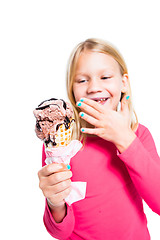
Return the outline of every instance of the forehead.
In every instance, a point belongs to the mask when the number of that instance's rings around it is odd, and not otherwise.
[[[106,70],[115,72],[120,70],[118,62],[114,59],[111,55],[96,51],[82,51],[80,55],[77,62],[76,69],[76,74],[80,74],[79,73],[91,70],[97,71]]]

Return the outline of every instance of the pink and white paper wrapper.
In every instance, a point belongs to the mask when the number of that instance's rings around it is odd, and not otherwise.
[[[63,163],[67,165],[70,164],[70,159],[81,149],[82,145],[82,144],[80,141],[76,140],[72,140],[67,146],[56,148],[45,148],[46,158],[45,162],[47,165],[53,163]],[[65,198],[65,202],[69,205],[77,201],[84,199],[86,194],[86,187],[87,183],[86,182],[82,182],[78,181],[76,182],[72,182],[71,185],[71,191],[67,198]]]

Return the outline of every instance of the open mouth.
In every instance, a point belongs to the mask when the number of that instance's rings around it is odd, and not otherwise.
[[[101,104],[103,104],[110,98],[94,98],[91,100],[93,100]]]

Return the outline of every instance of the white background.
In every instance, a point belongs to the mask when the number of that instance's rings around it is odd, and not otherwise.
[[[112,43],[120,50],[128,65],[134,100],[134,105],[140,122],[149,128],[154,138],[158,151],[160,155],[160,123],[159,104],[160,100],[159,87],[160,76],[159,71],[160,42],[159,25],[160,27],[159,1],[136,0],[132,1],[125,0],[99,1],[83,0],[79,1],[71,0],[64,1],[44,0],[18,0],[11,1],[3,0],[0,3],[0,56],[1,104],[1,144],[0,197],[1,239],[21,239],[25,240],[32,239],[46,240],[53,239],[46,231],[42,220],[44,208],[44,197],[39,189],[37,173],[41,166],[41,150],[42,142],[35,136],[34,129],[35,121],[32,111],[40,102],[51,97],[66,98],[65,81],[66,67],[69,56],[75,45],[89,37],[101,38]],[[160,216],[154,213],[145,205],[145,210],[148,220],[148,225],[152,240],[160,240]]]

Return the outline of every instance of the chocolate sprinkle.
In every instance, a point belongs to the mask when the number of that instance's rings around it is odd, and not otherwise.
[[[59,99],[54,98],[50,98],[52,99],[45,100],[38,105],[38,107],[42,105],[43,103],[47,101],[57,100]]]
[[[52,105],[57,105],[59,107],[57,104],[49,104],[45,106],[41,106],[42,104],[49,101],[57,100],[59,99],[53,98],[46,100],[40,103],[36,109],[37,110],[44,110],[46,108],[50,107]],[[67,107],[66,102],[62,99],[60,99],[63,103],[63,107],[66,111]]]
[[[35,109],[38,110],[45,110],[43,109],[48,108],[52,105],[55,105],[59,107],[60,108],[57,104],[48,104],[50,105],[41,106],[40,108],[40,106]]]
[[[66,111],[67,106],[65,101],[62,99],[59,100],[63,101],[63,106]]]
[[[37,127],[38,131],[42,131],[41,127],[38,120],[37,119],[36,125],[36,129]]]
[[[57,132],[59,128],[62,124],[57,124],[56,129]]]

